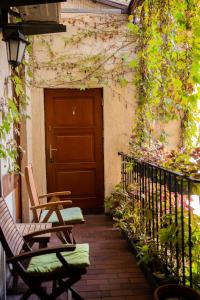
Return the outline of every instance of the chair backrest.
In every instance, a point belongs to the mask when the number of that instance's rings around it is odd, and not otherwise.
[[[17,255],[20,253],[24,245],[27,245],[25,241],[22,236],[18,230],[16,225],[11,215],[7,205],[4,199],[0,197],[0,242],[1,242],[6,253],[6,256],[9,257]]]
[[[26,184],[28,192],[28,193],[30,200],[32,206],[36,206],[40,204],[37,192],[33,175],[32,165],[30,163],[29,165],[25,167],[25,176]],[[33,209],[33,214],[34,220],[35,222],[39,222],[40,210]]]

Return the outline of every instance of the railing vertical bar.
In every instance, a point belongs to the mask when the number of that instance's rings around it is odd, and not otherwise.
[[[142,190],[142,212],[143,222],[144,222],[146,221],[144,221],[145,217],[145,210],[144,212],[145,204],[145,170],[143,162],[142,165],[142,185],[143,183]],[[146,230],[146,224],[144,223],[144,224]]]
[[[136,191],[137,201],[139,197],[139,192],[138,188],[139,178],[138,165],[137,161],[136,164],[136,175],[137,173],[136,178],[136,182],[137,184]]]
[[[166,216],[167,212],[167,177],[166,172],[165,170],[163,176],[164,174],[164,216]],[[167,257],[167,247],[166,245],[164,250],[165,254],[166,259]]]
[[[123,193],[125,190],[125,184],[124,169],[125,159],[123,153],[121,156],[121,167],[122,165],[121,178],[122,183]]]
[[[147,179],[146,168],[146,164],[143,164],[144,168],[144,210],[145,226],[146,234],[148,234],[148,230],[147,217],[147,213],[146,209],[147,205]]]
[[[155,222],[154,217],[155,219],[154,212],[154,169],[152,166],[151,179],[151,189],[152,205],[152,229],[153,241],[155,238]]]
[[[147,166],[147,174],[148,172],[147,177],[148,185],[147,189],[148,199],[148,207],[149,211],[147,216],[148,218],[148,227],[149,234],[150,238],[152,235],[151,220],[152,219],[151,212],[151,200],[150,185],[151,171],[151,167],[149,166]]]
[[[176,245],[176,274],[178,278],[179,270],[179,257],[178,240],[178,202],[177,204],[178,200],[177,186],[178,180],[177,182],[177,177],[175,174],[174,178],[175,182],[175,224],[177,229],[176,234],[176,240],[177,238]]]
[[[164,171],[164,212],[166,216],[167,206],[167,184],[166,179],[167,175],[166,177],[166,171]]]
[[[125,160],[124,169],[124,191],[126,191],[127,185],[127,174],[126,170],[127,166],[127,158],[128,157],[124,156]]]
[[[160,199],[160,206],[159,217],[160,215],[159,223],[159,227],[162,227],[162,171],[160,168],[159,173],[159,185]]]
[[[172,222],[172,176],[169,172],[169,206],[170,222],[169,220],[171,226]],[[172,242],[170,242],[170,257],[169,262],[170,260],[170,266],[172,266],[172,259],[173,261],[172,252]]]
[[[130,180],[131,174],[130,170],[128,170],[128,172],[126,168],[127,175],[127,177],[126,190],[129,185],[131,178]],[[130,165],[130,161],[131,161],[129,157],[127,160],[128,165]]]
[[[156,232],[158,232],[159,225],[158,224],[158,171],[157,167],[155,171],[156,185],[155,189],[156,205]],[[157,244],[156,242],[157,248],[158,250],[158,233],[156,236]]]
[[[192,281],[193,278],[192,273],[192,236],[191,219],[191,188],[191,183],[189,179],[188,182],[188,232],[189,236],[188,237],[189,253],[189,275],[190,287],[192,287],[193,286]]]
[[[140,183],[139,190],[139,194],[140,208],[142,208],[142,170],[141,163],[139,163],[139,177]],[[141,216],[141,211],[140,214]]]
[[[185,286],[185,249],[184,232],[184,209],[183,188],[183,179],[181,179],[181,235],[182,241],[181,239],[182,251],[182,282]]]

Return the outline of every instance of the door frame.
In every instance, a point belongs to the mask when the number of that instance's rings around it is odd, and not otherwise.
[[[87,88],[86,90],[90,91],[91,90],[98,90],[100,91],[101,103],[102,106],[101,111],[102,134],[102,159],[102,194],[102,207],[101,209],[97,208],[86,209],[85,208],[84,213],[100,213],[104,212],[104,208],[105,190],[105,172],[104,163],[105,165],[104,158],[104,151],[105,147],[104,142],[104,117],[103,98],[103,88],[101,87],[99,88]],[[46,131],[45,108],[45,92],[49,90],[53,90],[70,91],[76,91],[80,92],[80,89],[78,88],[44,88],[43,91],[43,97],[44,117],[44,134],[45,138],[43,142],[44,142],[45,159],[45,163],[46,171],[45,169],[46,179],[46,191],[47,189],[47,169],[48,151],[46,139]]]

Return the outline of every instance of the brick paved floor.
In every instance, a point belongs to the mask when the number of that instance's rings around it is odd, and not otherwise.
[[[82,280],[77,283],[74,287],[81,295],[86,300],[152,300],[152,293],[150,288],[140,269],[137,265],[134,257],[130,250],[127,246],[126,242],[122,239],[118,230],[112,227],[112,221],[109,217],[102,215],[88,215],[86,218],[86,224],[77,226],[74,230],[77,243],[86,242],[90,243],[90,259],[91,265],[88,269],[87,274],[82,277]],[[13,296],[7,296],[7,300],[19,300],[21,296],[15,295]],[[63,300],[67,300],[67,295],[63,294],[62,296],[56,299]],[[31,296],[30,300],[34,300],[39,299],[35,296]],[[56,240],[52,238],[52,242],[55,246]],[[49,283],[45,286],[49,287]]]

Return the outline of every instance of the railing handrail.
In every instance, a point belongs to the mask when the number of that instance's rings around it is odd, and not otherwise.
[[[141,159],[141,161],[128,154],[126,154],[122,152],[118,152],[118,155],[124,156],[124,157],[132,159],[137,162],[139,163],[148,165],[152,167],[157,168],[166,172],[170,173],[170,174],[178,176],[191,181],[196,183],[200,183],[200,179],[197,179],[193,177],[185,175],[185,174],[174,171],[171,170],[163,167],[159,165],[154,164],[146,161],[142,161]]]

